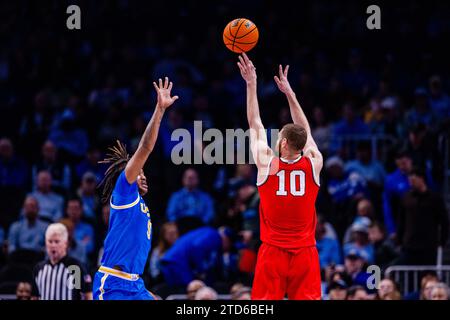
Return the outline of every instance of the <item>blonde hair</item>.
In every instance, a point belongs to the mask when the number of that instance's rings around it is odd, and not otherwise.
[[[59,234],[63,239],[63,240],[67,242],[68,240],[68,231],[65,225],[61,223],[53,223],[48,226],[46,230],[45,237],[47,240],[51,235],[55,234]]]

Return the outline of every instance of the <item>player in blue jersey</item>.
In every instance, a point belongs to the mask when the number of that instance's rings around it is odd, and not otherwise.
[[[104,242],[104,251],[100,267],[95,276],[93,291],[95,300],[153,300],[154,296],[145,288],[143,280],[140,275],[144,270],[145,264],[151,247],[152,227],[149,211],[142,197],[148,190],[146,179],[143,172],[143,167],[156,142],[161,121],[165,110],[177,100],[178,96],[171,96],[172,82],[166,77],[164,83],[160,78],[158,84],[153,83],[157,93],[157,105],[150,121],[133,156],[129,158],[124,145],[117,141],[117,146],[110,148],[111,153],[102,163],[111,163],[100,186],[103,186],[103,202],[110,202],[110,213],[108,233]]]

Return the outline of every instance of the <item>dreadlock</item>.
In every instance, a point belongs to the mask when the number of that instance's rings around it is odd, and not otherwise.
[[[110,152],[104,160],[97,162],[100,163],[106,163],[110,165],[105,174],[105,176],[98,186],[99,189],[103,186],[102,198],[102,202],[105,203],[110,199],[113,190],[117,179],[120,174],[124,169],[129,159],[129,155],[126,150],[126,146],[118,140],[116,140],[117,146],[109,147]]]

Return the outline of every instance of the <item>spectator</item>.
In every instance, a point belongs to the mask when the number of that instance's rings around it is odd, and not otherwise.
[[[426,182],[425,172],[420,169],[413,169],[409,174],[409,182],[411,186],[411,190],[406,193],[402,199],[400,215],[398,225],[398,239],[402,246],[400,257],[396,260],[396,264],[407,265],[430,265],[436,263],[437,250],[438,246],[445,246],[448,238],[448,216],[444,201],[441,195],[434,192],[429,189]]]
[[[434,114],[429,106],[428,95],[426,89],[422,87],[418,87],[414,92],[415,104],[411,110],[406,113],[405,118],[405,122],[408,128],[412,128],[420,124],[425,125],[428,127],[432,128],[433,124],[437,122]]]
[[[359,285],[364,287],[368,292],[367,285],[367,281],[370,275],[364,271],[364,267],[367,262],[367,258],[361,254],[365,253],[357,250],[353,250],[346,252],[344,262],[345,272],[347,276],[348,276],[350,280],[352,285]]]
[[[235,175],[227,180],[225,184],[221,181],[216,181],[216,189],[220,191],[225,191],[228,197],[228,198],[232,198],[236,196],[239,189],[247,185],[255,185],[255,178],[252,166],[249,164],[237,164],[236,167]]]
[[[97,219],[97,214],[100,204],[100,200],[96,192],[97,178],[95,174],[91,172],[86,172],[83,176],[81,182],[80,188],[79,188],[77,193],[82,203],[83,215],[84,218],[92,223],[95,223]]]
[[[68,251],[67,255],[74,258],[78,261],[84,266],[88,266],[88,260],[86,246],[81,242],[74,238],[75,226],[73,222],[68,218],[60,219],[60,223],[66,227],[68,234],[68,245],[67,249]]]
[[[384,185],[383,202],[384,216],[384,220],[389,236],[396,234],[396,226],[395,222],[398,218],[400,207],[400,201],[403,196],[410,188],[408,176],[412,169],[412,160],[409,154],[406,150],[400,150],[395,157],[395,161],[397,169],[386,177]]]
[[[326,237],[325,220],[320,215],[317,222],[316,233],[316,244],[319,255],[320,265],[321,269],[324,269],[332,265],[342,263],[341,254],[341,250],[338,240]]]
[[[450,295],[449,291],[449,287],[444,283],[440,282],[441,283],[438,283],[432,288],[431,293],[431,300],[449,300],[449,295]]]
[[[365,198],[363,198],[358,200],[356,208],[356,216],[353,221],[353,225],[355,223],[361,223],[367,226],[368,227],[375,217],[373,205],[371,201]],[[346,231],[343,241],[343,243],[347,243],[351,241],[351,229],[352,225],[350,225],[348,229]]]
[[[218,300],[218,296],[217,292],[213,289],[209,287],[206,286],[201,288],[196,292],[195,296],[195,300]]]
[[[370,299],[364,288],[364,287],[358,285],[350,287],[347,291],[347,299],[345,300],[370,300]]]
[[[46,250],[49,258],[41,262],[34,268],[33,277],[34,279],[32,296],[38,297],[42,300],[79,300],[83,299],[88,300],[92,300],[92,281],[90,276],[85,272],[83,267],[76,259],[72,258],[67,255],[68,241],[68,233],[67,228],[62,224],[56,223],[51,225],[47,228],[46,235]],[[71,276],[73,272],[69,271],[70,266],[77,266],[81,272],[81,288],[67,285],[71,280]]]
[[[32,296],[32,285],[28,282],[19,282],[16,289],[16,296],[17,300],[31,300]]]
[[[244,289],[244,285],[242,283],[238,282],[232,285],[230,289],[230,296],[231,300],[237,300],[238,296],[238,294],[243,287]]]
[[[25,162],[22,159],[15,155],[14,147],[12,141],[7,138],[0,138],[0,187],[16,187],[21,188],[25,187],[27,178],[26,173],[27,171]]]
[[[29,156],[34,160],[37,160],[36,157],[39,153],[39,149],[47,137],[53,118],[52,109],[51,111],[49,92],[43,90],[36,93],[34,97],[34,104],[32,112],[26,112],[22,118],[19,131],[20,139],[20,144],[29,152]]]
[[[315,107],[313,110],[313,123],[312,136],[316,142],[319,149],[323,154],[327,154],[329,149],[330,142],[331,136],[331,127],[326,118],[325,113],[321,107]]]
[[[426,298],[430,293],[429,291],[433,284],[439,282],[439,280],[436,274],[434,273],[427,273],[421,277],[420,286],[420,290],[418,291],[413,292],[405,294],[404,299],[405,300],[427,300],[427,298]],[[433,283],[431,285],[429,288],[425,289],[426,285],[429,281]]]
[[[430,278],[424,282],[423,294],[421,300],[432,300],[432,291],[433,289],[439,282],[438,278]]]
[[[395,283],[391,279],[387,278],[385,278],[380,282],[375,299],[378,300],[401,300],[401,295]]]
[[[429,101],[431,109],[438,118],[440,122],[450,119],[450,99],[448,95],[443,91],[442,86],[442,82],[440,76],[435,75],[430,78],[429,82],[430,96]]]
[[[63,153],[65,153],[66,158],[71,160],[76,159],[81,159],[85,155],[88,148],[88,138],[86,132],[82,129],[78,127],[76,123],[76,119],[74,114],[72,110],[67,110],[61,115],[60,122],[50,131],[48,139],[52,141],[59,150]]]
[[[10,225],[11,222],[17,219],[16,213],[19,211],[20,207],[25,191],[27,179],[27,174],[28,170],[24,161],[19,157],[15,153],[13,144],[11,140],[7,138],[0,138],[0,225],[6,228]]]
[[[359,198],[363,196],[367,193],[365,180],[357,173],[345,174],[344,170],[344,164],[342,160],[338,157],[331,157],[325,161],[325,166],[326,170],[329,177],[328,186],[328,192],[332,198],[335,203],[342,203],[347,202],[351,200]]]
[[[374,250],[373,245],[369,242],[368,229],[368,223],[363,222],[359,221],[352,224],[351,230],[352,236],[352,241],[348,243],[344,244],[343,251],[346,256],[351,252],[357,252],[366,262],[370,264],[374,263]]]
[[[151,254],[149,266],[149,270],[151,277],[155,280],[159,279],[161,274],[160,267],[160,261],[163,256],[167,250],[169,250],[171,246],[175,243],[178,238],[178,232],[177,225],[172,222],[165,222],[161,227],[159,236],[159,240],[157,246],[153,250]]]
[[[347,296],[347,284],[342,280],[338,280],[333,282],[328,286],[328,296],[329,300],[346,300]]]
[[[96,231],[98,232],[97,243],[96,247],[99,248],[98,252],[97,263],[97,267],[101,266],[101,262],[102,258],[104,252],[103,241],[106,237],[108,230],[109,221],[110,209],[110,204],[105,204],[102,206],[101,213],[101,226]]]
[[[52,141],[47,140],[42,147],[40,160],[32,167],[33,190],[37,190],[37,178],[38,172],[44,171],[48,171],[52,176],[52,184],[55,191],[61,194],[64,194],[68,192],[71,186],[72,171],[69,165],[58,160],[57,151],[56,147]]]
[[[168,221],[178,221],[179,219],[188,217],[198,220],[200,224],[209,225],[214,217],[214,208],[213,201],[210,195],[198,189],[199,179],[197,172],[193,169],[188,169],[184,172],[182,181],[183,185],[183,188],[171,195],[168,203],[167,214]]]
[[[251,288],[249,287],[243,287],[236,293],[234,301],[235,300],[252,300],[251,297]]]
[[[42,171],[38,173],[37,180],[37,190],[30,194],[38,201],[39,207],[39,217],[44,220],[51,222],[57,221],[62,218],[63,212],[63,206],[64,198],[52,191],[52,178],[51,174],[47,171]]]
[[[333,125],[332,132],[332,140],[330,146],[330,152],[335,153],[339,151],[343,148],[342,140],[341,140],[353,135],[359,135],[370,134],[369,129],[365,123],[356,115],[353,107],[350,103],[346,103],[343,108],[342,115],[342,119]]]
[[[372,244],[374,248],[375,260],[374,259],[375,264],[379,266],[383,270],[388,266],[398,257],[398,253],[394,243],[391,239],[387,238],[387,235],[384,226],[377,222],[372,222],[369,228],[369,239]]]
[[[187,299],[190,300],[195,300],[196,292],[197,294],[198,290],[206,286],[206,285],[203,281],[199,280],[193,280],[188,284],[187,289]]]
[[[93,172],[98,180],[96,181],[101,181],[107,168],[107,165],[102,163],[97,163],[102,160],[102,156],[99,148],[95,146],[91,146],[88,150],[85,157],[76,167],[76,174],[78,179],[81,180],[85,173],[89,172]]]
[[[161,260],[161,269],[165,280],[169,286],[185,286],[195,278],[202,279],[208,284],[214,283],[220,268],[223,247],[227,245],[227,239],[228,235],[210,227],[202,227],[189,232],[180,237],[170,249],[166,253]]]
[[[95,243],[94,230],[92,226],[88,223],[82,221],[83,215],[83,209],[81,199],[77,197],[72,197],[67,202],[66,209],[66,213],[68,218],[72,223],[74,227],[74,239],[85,247],[88,254],[92,253],[94,249]]]
[[[26,249],[38,251],[43,251],[45,244],[45,234],[48,224],[38,218],[39,208],[37,200],[31,196],[27,196],[23,206],[24,218],[12,224],[9,230],[8,241],[9,246],[8,250],[10,253],[19,249]]]
[[[356,159],[348,162],[345,168],[346,172],[351,173],[355,172],[362,176],[367,182],[371,187],[377,188],[381,188],[384,182],[385,176],[385,171],[382,164],[379,161],[372,159],[371,151],[371,147],[370,143],[366,142],[361,142],[357,148]]]

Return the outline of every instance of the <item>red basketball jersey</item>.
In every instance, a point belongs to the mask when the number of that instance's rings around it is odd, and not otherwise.
[[[315,245],[316,214],[315,207],[315,203],[319,189],[319,186],[314,177],[314,168],[311,160],[307,157],[303,156],[295,160],[290,161],[276,157],[272,159],[269,165],[269,173],[265,181],[261,182],[258,186],[260,197],[260,228],[261,240],[265,243],[285,249],[296,249]]]

